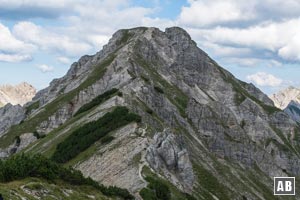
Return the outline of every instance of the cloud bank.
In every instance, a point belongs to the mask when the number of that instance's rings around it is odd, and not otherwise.
[[[189,0],[171,20],[160,16],[162,1],[148,1],[145,7],[133,0],[76,0],[54,0],[49,2],[34,0],[2,0],[0,6],[0,14],[3,20],[11,21],[10,26],[0,21],[0,62],[28,62],[34,60],[34,54],[38,52],[53,55],[59,63],[70,64],[70,60],[77,58],[81,55],[93,53],[100,50],[114,32],[121,28],[129,28],[137,26],[155,26],[161,28],[172,26],[181,26],[189,32],[201,48],[210,53],[213,58],[220,60],[227,65],[238,65],[242,67],[251,67],[264,66],[272,68],[282,67],[286,64],[300,62],[300,0],[267,0],[263,1],[255,0],[250,1],[232,0]],[[247,79],[259,85],[258,77],[264,76],[258,68],[255,78]],[[271,87],[275,84],[266,84]]]

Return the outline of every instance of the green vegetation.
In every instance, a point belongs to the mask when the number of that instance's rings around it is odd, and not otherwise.
[[[90,157],[91,159],[91,156],[95,155],[95,154],[98,150],[99,146],[101,145],[101,141],[97,141],[97,142],[84,151],[79,154],[74,158],[67,162],[62,165],[65,167],[71,167],[79,164],[89,159]]]
[[[149,108],[146,108],[146,112],[150,114],[151,116],[153,114],[153,110]]]
[[[80,153],[88,148],[98,140],[106,136],[109,132],[121,127],[133,121],[140,122],[141,118],[137,115],[133,113],[129,113],[129,110],[125,107],[117,107],[111,112],[106,113],[105,115],[96,121],[88,123],[81,127],[77,129],[68,137],[61,143],[57,146],[56,150],[52,156],[52,160],[53,160],[59,163],[64,163],[70,160],[75,157]]]
[[[54,182],[58,180],[62,180],[73,185],[88,185],[93,187],[100,191],[105,195],[110,196],[118,196],[124,199],[135,199],[127,190],[115,187],[106,187],[97,183],[90,178],[85,178],[80,171],[75,170],[71,168],[67,169],[52,161],[40,155],[36,155],[30,156],[23,154],[20,155],[15,155],[4,161],[0,160],[0,182],[9,182],[17,180],[21,180],[29,177],[33,177],[42,178]]]
[[[16,145],[19,146],[21,142],[20,136],[16,136],[15,139]]]
[[[28,146],[24,151],[30,153],[43,152],[43,155],[49,158],[52,156],[55,151],[58,144],[62,142],[77,129],[81,127],[85,120],[85,116],[89,116],[93,115],[99,111],[95,110],[92,110],[89,112],[85,112],[72,117],[63,124],[57,128],[53,129],[51,132],[46,135],[42,134],[40,134],[40,140]],[[109,111],[115,108],[113,108],[113,107],[108,110]]]
[[[152,125],[147,127],[147,131],[146,132],[147,136],[151,137],[151,138],[153,137],[155,132],[159,131],[163,131],[164,127],[164,123],[162,119],[155,113],[155,111],[148,107],[148,106],[143,100],[138,97],[136,97],[133,101],[134,104],[136,104],[136,106],[141,108],[146,112],[150,114],[151,113],[153,121],[153,126],[156,129],[152,128]]]
[[[56,180],[54,185],[53,182],[45,180],[41,178],[27,178],[25,179],[19,180],[6,183],[0,183],[0,194],[2,194],[3,199],[8,200],[20,200],[22,196],[22,198],[28,200],[37,200],[35,199],[50,200],[56,199],[71,200],[84,200],[91,199],[87,196],[93,197],[98,200],[109,200],[116,199],[116,197],[108,197],[104,195],[97,189],[91,186],[83,185],[72,185],[63,181]]]
[[[128,74],[130,75],[132,80],[136,79],[137,77],[137,75],[135,74],[136,73],[127,69]]]
[[[159,177],[151,171],[148,167],[144,167],[142,171],[142,173],[148,183],[147,187],[142,189],[140,192],[141,197],[145,200],[195,200],[195,198],[191,195],[184,193],[180,191],[173,185],[169,182]]]
[[[46,135],[42,134],[40,134],[36,131],[34,131],[33,134],[37,139],[40,139],[46,137]]]
[[[225,73],[221,67],[219,67],[219,71],[222,73],[223,77],[224,80],[232,85],[233,89],[235,92],[235,101],[236,105],[240,105],[246,98],[247,97],[259,105],[270,115],[281,110],[273,106],[271,106],[267,105],[255,97],[250,94],[249,93],[249,92],[240,85],[243,84],[241,85],[246,84],[240,81],[235,80],[234,78],[229,75],[225,74]]]
[[[281,143],[276,140],[277,139],[271,138],[267,138],[269,139],[266,139],[265,143],[265,147],[269,146],[271,143],[275,145],[277,147],[278,147],[279,150],[285,152],[290,152],[290,148],[284,144]]]
[[[269,177],[265,177],[267,176],[261,171],[257,165],[255,165],[252,171],[248,171],[246,174],[247,176],[242,179],[247,180],[248,180],[249,184],[253,187],[258,191],[261,192],[265,200],[272,200],[279,199],[274,196],[274,195],[271,187],[264,184],[262,181],[265,178],[270,180],[268,181],[271,181]]]
[[[29,177],[41,177],[45,179],[50,180],[61,179],[72,184],[83,184],[87,183],[83,176],[78,171],[70,170],[63,168],[57,164],[47,159],[40,155],[29,156],[25,154],[15,155],[4,161],[0,160],[0,182],[8,182],[23,179]]]
[[[44,188],[42,184],[37,183],[33,183],[31,184],[26,185],[23,187],[31,190],[42,190]]]
[[[158,86],[154,86],[154,89],[159,93],[163,94],[164,93],[163,89]]]
[[[277,147],[286,152],[291,152],[295,153],[298,157],[300,156],[296,149],[293,147],[289,141],[284,135],[281,130],[272,125],[269,126],[272,128],[272,129],[282,141],[283,141],[284,145],[280,143],[276,140],[272,140],[272,141]]]
[[[240,127],[241,126],[242,129],[243,127],[243,130],[246,125],[246,123],[244,119],[241,121]]]
[[[164,90],[157,86],[154,86],[154,88],[157,92],[164,93],[171,103],[172,103],[176,106],[180,113],[183,117],[186,117],[185,109],[187,108],[189,98],[180,89],[174,85],[171,84],[160,75],[157,71],[157,70],[152,69],[155,68],[142,58],[142,56],[137,56],[135,59],[136,62],[147,71],[147,73],[154,82],[159,83]]]
[[[59,96],[53,101],[45,105],[43,109],[37,114],[25,121],[21,124],[12,126],[6,136],[0,138],[0,147],[4,148],[10,145],[13,141],[15,137],[23,133],[30,132],[34,132],[37,126],[42,122],[48,119],[52,115],[60,108],[64,105],[71,103],[72,99],[81,91],[85,89],[93,84],[97,81],[102,78],[106,71],[106,67],[112,63],[115,58],[115,54],[111,54],[113,55],[109,56],[93,69],[88,78],[79,86],[73,90],[68,93]]]
[[[158,179],[155,179],[151,177],[146,177],[145,180],[149,183],[147,187],[148,188],[143,188],[140,192],[140,194],[144,200],[169,200],[171,199],[171,195],[170,190],[167,185],[162,182]]]
[[[77,116],[79,114],[89,110],[97,106],[98,105],[99,105],[105,101],[109,99],[113,96],[118,92],[118,89],[114,88],[110,90],[105,92],[102,94],[96,97],[90,102],[84,105],[76,112],[74,116]]]
[[[123,97],[123,93],[119,91],[117,94],[119,97]]]
[[[34,131],[33,134],[37,139],[40,139],[40,135],[39,134],[37,131]]]
[[[146,75],[142,74],[141,77],[146,83],[149,83],[150,81],[148,77]]]
[[[25,112],[27,116],[29,114],[34,110],[38,109],[40,105],[39,101],[37,101],[31,104],[27,107],[26,108],[26,112]]]
[[[235,100],[236,105],[240,105],[245,99],[246,101],[246,96],[245,95],[240,93],[236,93],[234,97],[234,102]]]
[[[105,144],[109,143],[116,138],[114,136],[106,135],[108,136],[104,136],[101,140],[101,144]]]
[[[140,152],[138,153],[133,157],[132,162],[134,165],[138,167],[140,162],[142,158],[142,153]]]
[[[228,196],[227,188],[218,181],[218,180],[210,171],[199,165],[195,165],[195,171],[198,178],[198,181],[199,183],[203,188],[204,189],[202,193],[201,194],[205,199],[210,200],[210,199],[213,200],[214,199],[211,194],[213,194],[220,199],[224,200],[228,200],[232,199]]]
[[[272,191],[272,187],[268,186],[262,183],[272,183],[272,182],[268,175],[264,173],[254,166],[245,168],[241,166],[237,163],[226,159],[221,161],[211,154],[208,154],[207,160],[203,161],[199,161],[199,163],[205,163],[205,161],[208,161],[210,166],[209,168],[205,168],[197,163],[193,163],[194,171],[197,176],[197,183],[195,187],[195,195],[197,199],[210,200],[216,200],[215,196],[219,199],[244,199],[245,196],[252,196],[253,199],[260,199],[260,194],[264,195],[264,197],[269,196],[265,199],[272,199]],[[221,180],[225,180],[227,182],[221,182]],[[209,179],[208,183],[204,180]],[[274,197],[273,195],[273,199],[277,199]],[[238,191],[238,194],[235,192]],[[255,191],[260,192],[256,193]]]
[[[294,138],[293,136],[294,145],[298,152],[300,152],[300,131],[299,127],[300,127],[299,125],[295,127],[294,130]]]
[[[133,33],[130,33],[129,30],[123,30],[123,34],[122,37],[115,43],[118,45],[126,44],[133,35]]]

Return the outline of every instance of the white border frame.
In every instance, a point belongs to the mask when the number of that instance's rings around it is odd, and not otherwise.
[[[273,192],[275,196],[295,196],[296,191],[295,190],[296,190],[295,185],[296,184],[295,181],[295,177],[274,177],[273,181],[274,179],[274,185]],[[293,184],[294,182],[293,186],[294,188],[294,193],[292,194],[275,194],[275,190],[276,192],[275,187],[275,179],[278,178],[284,178],[293,179],[294,180]]]

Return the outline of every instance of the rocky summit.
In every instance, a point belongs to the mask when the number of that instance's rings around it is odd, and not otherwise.
[[[277,93],[270,96],[270,97],[274,102],[275,106],[279,108],[284,110],[291,118],[297,122],[300,122],[300,89],[291,86]]]
[[[139,27],[117,31],[101,51],[91,56],[84,56],[74,63],[64,77],[52,81],[49,87],[37,93],[31,102],[22,107],[8,106],[0,110],[5,119],[0,121],[0,138],[1,158],[13,157],[22,153],[29,155],[41,154],[55,163],[78,170],[86,177],[90,178],[106,187],[113,186],[124,189],[137,199],[213,199],[228,200],[300,199],[298,193],[295,197],[273,196],[273,176],[295,176],[298,181],[300,170],[300,126],[287,114],[274,106],[273,101],[253,85],[238,80],[200,49],[185,30],[177,27],[168,28],[164,31],[154,28]],[[23,195],[21,190],[15,195]],[[100,191],[105,194],[106,189]]]
[[[22,105],[32,100],[33,97],[35,96],[36,92],[35,88],[31,85],[25,82],[22,82],[22,83],[15,85],[0,85],[0,107],[2,107],[7,104],[9,103],[15,105],[19,104]]]

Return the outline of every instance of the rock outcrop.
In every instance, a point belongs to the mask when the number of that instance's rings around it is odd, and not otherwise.
[[[4,132],[8,130],[12,125],[14,125],[18,124],[24,120],[25,116],[25,110],[20,105],[16,105],[14,106],[10,104],[7,104],[7,105],[1,108],[0,109],[0,138],[4,133]]]
[[[158,173],[162,172],[166,178],[168,176],[168,180],[178,187],[186,192],[191,192],[193,188],[195,177],[193,170],[192,164],[189,158],[188,151],[184,147],[184,142],[182,138],[179,138],[168,129],[167,129],[162,132],[156,133],[153,139],[153,143],[148,147],[146,155],[146,159],[152,169],[153,169]]]

